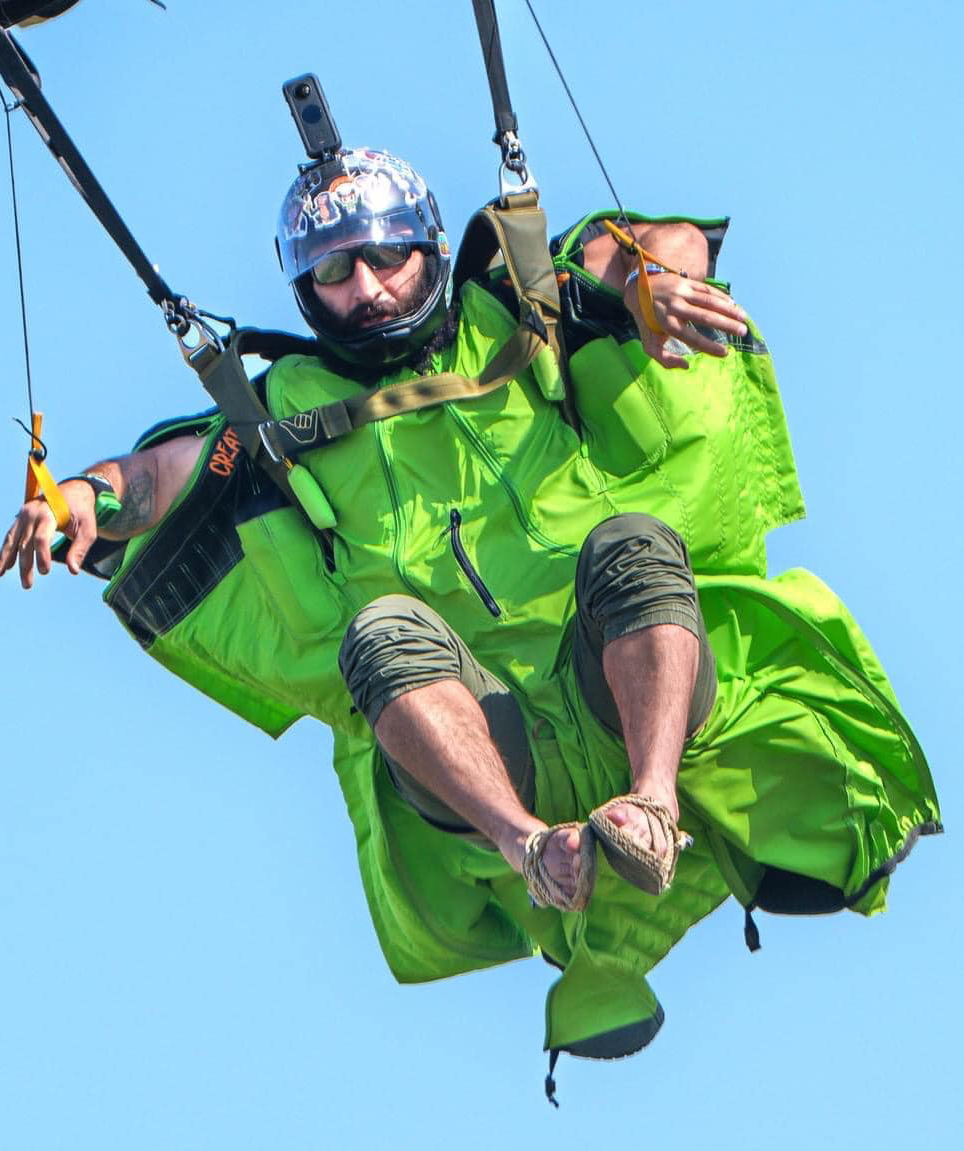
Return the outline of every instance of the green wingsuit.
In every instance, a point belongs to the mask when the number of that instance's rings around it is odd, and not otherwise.
[[[579,435],[562,416],[560,375],[548,351],[509,385],[485,396],[385,418],[301,458],[332,508],[334,527],[315,532],[251,465],[220,417],[166,427],[142,439],[142,446],[190,426],[207,430],[208,442],[191,480],[159,527],[128,544],[104,596],[142,645],[168,668],[275,737],[302,714],[316,716],[335,730],[335,765],[353,824],[369,909],[387,961],[400,982],[427,981],[540,953],[562,970],[548,997],[545,1048],[606,1057],[635,1051],[655,1035],[663,1013],[644,976],[691,926],[732,893],[746,908],[805,913],[849,908],[868,915],[883,910],[889,873],[919,834],[941,830],[929,768],[871,648],[845,607],[816,576],[799,569],[766,579],[765,535],[804,514],[789,438],[767,348],[754,328],[721,358],[691,354],[689,372],[663,370],[634,339],[619,340],[591,326],[574,339],[570,367],[582,428]],[[523,883],[496,852],[434,828],[398,797],[365,719],[354,713],[336,661],[345,629],[359,608],[388,592],[414,595],[438,611],[484,665],[510,687],[525,717],[536,778],[536,815],[550,824],[578,818],[630,785],[624,747],[593,716],[577,691],[570,655],[576,557],[591,528],[615,514],[642,510],[677,529],[688,545],[720,685],[710,720],[685,749],[679,776],[682,827],[694,837],[666,894],[654,898],[619,880],[599,854],[596,893],[584,914],[533,908]],[[458,338],[432,365],[475,378],[516,325],[489,286],[470,281],[463,287]],[[352,394],[361,388],[311,356],[279,359],[267,377],[267,401],[276,419]],[[592,215],[566,234],[556,257],[573,284],[619,313],[619,299],[580,267],[580,243],[599,222]],[[451,511],[459,510],[463,555],[502,609],[497,619],[486,607],[453,550]],[[379,382],[388,387],[415,374],[401,369]],[[719,239],[725,221],[696,221]]]

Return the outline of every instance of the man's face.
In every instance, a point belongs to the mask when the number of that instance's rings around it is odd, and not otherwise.
[[[385,320],[414,311],[426,297],[429,286],[426,281],[428,270],[424,253],[418,249],[413,249],[405,263],[397,267],[374,270],[361,258],[356,258],[351,274],[344,280],[334,284],[321,285],[313,281],[312,288],[319,300],[329,312],[337,327],[346,333],[380,324]]]

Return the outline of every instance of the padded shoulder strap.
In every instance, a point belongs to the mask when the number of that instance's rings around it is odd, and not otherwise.
[[[518,303],[520,321],[544,332],[544,339],[554,353],[565,387],[564,405],[567,417],[574,426],[579,427],[567,367],[567,359],[560,321],[561,307],[557,277],[549,248],[545,215],[539,204],[537,192],[533,189],[489,203],[471,218],[460,246],[454,272],[454,287],[459,291],[468,279],[485,275],[499,251]]]

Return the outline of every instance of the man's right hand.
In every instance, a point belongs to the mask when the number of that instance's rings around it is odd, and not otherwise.
[[[22,506],[4,540],[0,555],[0,577],[10,570],[19,557],[20,580],[24,589],[32,588],[34,568],[41,575],[49,574],[52,565],[51,544],[56,531],[56,520],[44,499],[29,500]],[[84,559],[97,536],[94,493],[88,482],[71,480],[60,486],[71,513],[70,520],[63,533],[73,541],[66,555],[66,564],[72,574],[79,574]]]

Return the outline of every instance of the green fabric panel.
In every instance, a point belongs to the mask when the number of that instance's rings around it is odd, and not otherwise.
[[[336,726],[352,705],[337,668],[337,646],[357,606],[343,591],[342,582],[326,570],[318,539],[297,510],[285,506],[241,525],[238,529],[246,559],[226,573],[198,607],[150,645],[149,653],[172,672],[274,737],[303,715],[311,715]],[[125,548],[124,559],[104,593],[105,602],[141,553],[161,537],[205,467],[209,451],[224,431],[223,419],[213,425],[190,480],[161,521],[152,530],[133,539]],[[257,627],[239,627],[238,621],[258,620]]]
[[[353,611],[343,602],[340,587],[330,579],[317,538],[307,529],[302,513],[292,505],[275,510],[237,526],[247,561],[265,602],[270,605],[270,614],[282,621],[287,631],[302,644],[317,643],[336,632],[339,642]]]
[[[597,883],[592,902],[585,913],[562,916],[570,937],[571,956],[564,972],[550,990],[546,1007],[545,1049],[563,1048],[588,1038],[651,1018],[656,1006],[655,996],[644,976],[678,942],[688,929],[718,906],[730,893],[705,842],[682,855],[671,888],[658,899],[639,891],[622,881],[609,867],[601,851],[597,849]]]
[[[493,900],[487,880],[512,874],[500,855],[432,827],[399,799],[383,767],[363,720],[355,719],[356,734],[336,733],[335,765],[356,833],[362,878],[375,930],[395,977],[401,982],[424,982],[532,955],[533,943]]]
[[[265,684],[277,684],[277,653],[264,644],[252,644],[249,639],[243,642],[243,679],[239,662],[232,657],[232,632],[238,632],[237,620],[270,617],[265,603],[257,596],[251,596],[251,585],[242,569],[236,568],[225,577],[204,604],[169,634],[157,638],[149,649],[150,655],[170,671],[230,710],[274,737],[278,737],[304,713],[285,699],[282,690],[272,699],[273,690]],[[281,638],[275,630],[274,640]]]
[[[613,499],[644,497],[646,509],[676,528],[687,542],[694,571],[710,574],[729,571],[766,575],[765,536],[771,529],[803,517],[805,512],[783,409],[769,355],[730,348],[725,359],[702,355],[688,357],[690,369],[667,372],[647,356],[638,341],[631,341],[619,349],[636,371],[637,383],[671,432],[672,446],[653,470],[644,495],[638,474],[628,476],[613,487]]]
[[[590,456],[603,471],[622,477],[655,467],[666,455],[670,440],[669,430],[649,391],[639,380],[639,372],[611,338],[592,341],[579,350],[570,360],[570,370],[578,413],[585,427]]]

